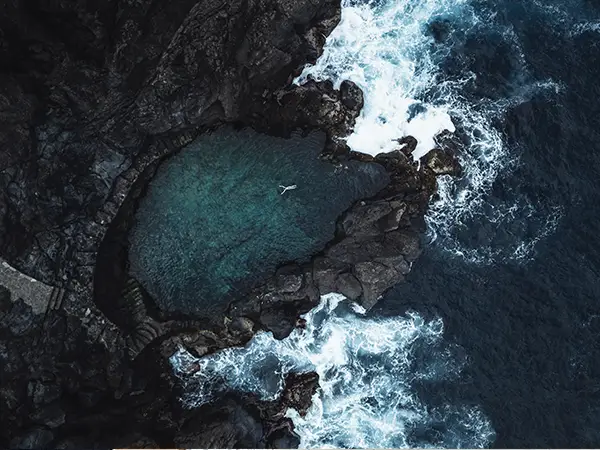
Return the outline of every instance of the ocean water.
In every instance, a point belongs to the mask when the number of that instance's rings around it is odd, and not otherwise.
[[[562,82],[546,75],[536,76],[526,60],[522,43],[514,25],[506,15],[514,13],[520,21],[525,13],[513,2],[487,2],[468,0],[377,0],[367,1],[345,0],[340,24],[329,37],[324,53],[316,65],[306,69],[296,82],[302,83],[306,78],[331,79],[338,85],[345,79],[352,79],[365,91],[365,106],[348,143],[353,150],[372,154],[395,149],[394,139],[407,134],[415,136],[419,143],[413,157],[417,159],[435,146],[435,136],[443,130],[455,131],[463,143],[458,154],[466,174],[459,180],[448,178],[440,179],[439,198],[433,202],[428,218],[430,238],[447,251],[473,262],[488,263],[504,259],[528,259],[537,241],[553,231],[561,214],[561,205],[545,204],[523,189],[516,188],[501,199],[494,191],[497,181],[519,167],[521,150],[518,143],[507,143],[498,125],[505,117],[509,109],[537,97],[558,98],[563,88]],[[489,224],[474,240],[472,230],[484,221]]]
[[[517,48],[528,78],[558,86],[558,91],[544,90],[510,104],[492,123],[515,162],[499,171],[484,205],[511,204],[516,198],[522,201],[500,242],[511,251],[519,242],[516,252],[488,253],[484,261],[469,258],[472,253],[447,252],[444,241],[430,244],[425,254],[414,266],[407,283],[392,290],[371,314],[378,317],[397,316],[408,310],[430,317],[441,318],[446,328],[445,338],[462,347],[468,356],[460,384],[420,387],[420,397],[431,404],[473,402],[481,407],[496,432],[495,448],[544,447],[587,448],[600,446],[600,223],[599,179],[600,175],[600,29],[600,3],[590,1],[478,3],[479,8],[495,9],[495,19],[511,29],[508,40],[490,51],[490,40],[476,34],[464,42],[443,65],[444,72],[469,67],[485,68],[469,91],[469,95],[504,97],[515,88],[512,80],[525,77],[519,64],[512,63]],[[470,248],[485,247],[496,224],[483,216],[463,230]]]
[[[415,263],[406,283],[396,286],[368,315],[335,296],[326,296],[320,306],[307,315],[308,329],[277,342],[267,333],[259,334],[247,347],[201,360],[208,368],[197,375],[225,381],[218,386],[256,392],[266,398],[278,395],[285,372],[315,370],[322,375],[322,389],[315,395],[313,407],[305,419],[290,411],[303,447],[600,447],[600,239],[600,2],[588,0],[343,0],[342,22],[328,39],[324,55],[298,78],[298,84],[310,76],[337,82],[349,77],[365,90],[365,108],[348,143],[354,151],[376,153],[393,149],[392,139],[410,133],[419,139],[418,155],[433,147],[436,133],[447,128],[461,138],[458,153],[466,172],[461,179],[443,178],[429,213],[424,255]],[[183,399],[191,405],[211,400],[219,392],[182,375],[189,389]],[[190,358],[182,352],[172,359],[176,370]],[[245,369],[232,379],[227,369],[243,363]]]
[[[465,362],[464,354],[460,348],[443,340],[443,323],[438,317],[426,321],[419,314],[409,313],[402,316],[372,319],[365,317],[365,309],[349,303],[341,294],[323,295],[320,305],[305,315],[307,323],[306,329],[297,329],[285,340],[275,340],[270,332],[257,334],[245,348],[230,348],[210,356],[198,359],[183,349],[171,357],[171,362],[183,385],[182,403],[188,407],[200,406],[231,390],[257,393],[263,400],[274,400],[281,394],[287,373],[314,371],[319,374],[319,392],[313,397],[313,404],[305,418],[290,408],[287,414],[294,422],[296,431],[301,437],[301,448],[361,448],[376,447],[391,448],[421,446],[421,435],[427,435],[435,446],[476,448],[485,445],[494,435],[494,431],[478,406],[472,403],[459,404],[440,404],[433,408],[415,395],[415,390],[422,382],[451,382],[457,378]],[[190,369],[193,365],[200,368],[190,376]]]

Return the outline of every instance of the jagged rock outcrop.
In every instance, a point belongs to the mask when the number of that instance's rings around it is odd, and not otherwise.
[[[443,175],[461,176],[462,169],[456,158],[451,154],[441,149],[437,148],[429,152],[420,159],[422,163],[437,176]]]
[[[403,280],[420,253],[420,232],[424,231],[423,217],[430,197],[435,191],[435,174],[428,170],[419,170],[408,157],[401,150],[372,157],[365,155],[348,155],[367,161],[372,161],[383,165],[390,175],[391,181],[387,187],[373,198],[359,202],[345,212],[339,220],[335,239],[307,264],[282,266],[273,277],[246,297],[232,304],[229,311],[229,317],[248,317],[273,333],[278,338],[286,337],[297,324],[296,317],[309,310],[317,304],[321,296],[331,292],[338,292],[370,309],[389,288]]]
[[[5,195],[0,196],[0,254],[20,270],[47,284],[62,286],[77,295],[67,295],[64,307],[77,315],[89,307],[83,297],[89,298],[96,251],[108,226],[134,182],[152,161],[179,148],[191,129],[193,134],[221,122],[239,122],[269,127],[265,120],[252,119],[266,104],[276,103],[276,91],[290,84],[293,74],[320,55],[325,38],[340,20],[339,0],[300,1],[262,0],[235,2],[187,0],[166,5],[151,1],[107,1],[99,5],[88,2],[13,2],[4,8],[0,21],[1,28],[0,63],[4,69],[0,85],[0,116],[6,126],[0,127],[0,186]],[[318,116],[314,103],[328,104],[321,93],[310,96],[305,88],[297,101],[284,96],[283,101],[294,103],[292,109]],[[297,120],[308,125],[316,121],[305,117]],[[272,114],[286,113],[265,106]],[[279,131],[282,120],[270,127]]]
[[[299,443],[299,437],[294,433],[292,421],[284,416],[288,408],[295,408],[300,414],[305,415],[312,402],[312,397],[317,389],[319,376],[313,372],[301,374],[291,374],[286,377],[285,386],[280,398],[274,401],[262,401],[248,394],[238,395],[227,394],[219,403],[206,405],[183,414],[183,423],[174,443],[181,448],[296,448]]]
[[[299,374],[291,373],[286,378],[284,391],[283,391],[280,402],[285,404],[286,408],[290,407],[296,410],[301,416],[305,416],[312,403],[312,397],[317,391],[319,379],[319,375],[313,372]]]
[[[325,156],[342,164],[350,155],[343,143],[333,138],[348,134],[363,104],[362,94],[356,85],[346,81],[337,92],[329,82],[310,82],[298,88],[290,83],[303,66],[319,57],[325,38],[339,21],[340,0],[250,0],[239,2],[188,0],[168,3],[149,0],[107,0],[103,2],[35,1],[16,0],[5,5],[0,16],[0,190],[0,256],[22,272],[40,281],[49,288],[49,296],[19,298],[0,288],[0,447],[34,448],[45,446],[60,448],[105,447],[172,447],[173,443],[222,446],[234,445],[290,447],[297,444],[290,421],[281,413],[292,404],[304,411],[316,380],[297,379],[274,407],[250,398],[227,399],[196,412],[183,411],[177,401],[175,382],[166,361],[176,341],[200,354],[247,342],[260,327],[270,329],[282,338],[297,324],[297,316],[312,307],[322,292],[337,290],[369,307],[388,288],[401,279],[418,252],[417,238],[427,201],[436,186],[431,172],[419,171],[401,151],[374,158],[390,172],[391,184],[374,198],[354,206],[339,221],[335,240],[307,265],[283,267],[244,302],[233,303],[219,328],[185,319],[159,322],[144,296],[130,286],[121,310],[100,310],[93,300],[93,279],[120,269],[122,243],[105,239],[110,226],[126,228],[140,196],[160,161],[194,139],[198,134],[225,122],[247,125],[271,134],[286,135],[296,128],[322,128],[330,135]],[[115,256],[98,265],[97,254],[104,242]],[[105,284],[104,298],[122,297],[121,287]],[[196,423],[203,424],[206,434],[197,436]]]

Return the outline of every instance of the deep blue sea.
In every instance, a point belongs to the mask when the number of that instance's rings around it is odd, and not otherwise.
[[[336,295],[325,296],[321,305],[307,315],[307,331],[296,331],[286,340],[276,341],[267,333],[257,335],[246,349],[231,349],[202,360],[201,380],[188,380],[187,404],[203,404],[225,389],[252,391],[270,399],[280,392],[285,372],[315,370],[321,375],[321,389],[305,419],[290,411],[303,447],[600,447],[600,2],[589,0],[343,0],[342,21],[329,38],[323,56],[296,81],[301,84],[308,76],[338,82],[349,77],[365,91],[365,108],[348,143],[353,150],[375,154],[393,149],[393,139],[410,133],[419,139],[416,156],[435,146],[435,135],[446,128],[460,137],[459,156],[465,170],[462,179],[441,178],[438,196],[432,201],[423,255],[413,267],[407,282],[394,288],[372,311],[366,313]],[[175,370],[192,356],[182,352],[173,359]]]
[[[554,229],[537,242],[527,258],[510,258],[509,254],[483,265],[448,255],[443,246],[431,245],[415,265],[407,283],[394,289],[378,306],[376,314],[397,315],[408,309],[442,318],[446,328],[445,338],[460,345],[469,359],[458,382],[422,386],[422,394],[430,404],[472,402],[481,406],[496,432],[495,447],[600,447],[600,14],[600,1],[513,1],[480,2],[477,8],[495,10],[495,20],[512,32],[498,35],[494,27],[470,34],[450,28],[446,39],[453,40],[453,51],[442,63],[444,77],[471,70],[478,75],[464,95],[479,98],[504,99],[527,78],[535,80],[550,80],[561,88],[556,92],[540,92],[511,107],[494,123],[505,145],[520,159],[514,169],[498,176],[491,187],[493,203],[510,203],[517,197],[529,199],[537,211],[561,210]],[[489,245],[489,232],[499,234],[483,217],[469,225],[466,238],[472,247]],[[517,241],[530,238],[512,228],[502,238],[509,248]]]

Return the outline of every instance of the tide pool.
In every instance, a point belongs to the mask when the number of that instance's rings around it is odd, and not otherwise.
[[[382,165],[352,161],[337,165],[318,159],[326,140],[324,133],[314,132],[304,137],[296,132],[289,140],[260,134],[250,129],[238,131],[225,127],[197,139],[161,165],[141,201],[129,238],[130,273],[141,282],[163,310],[210,317],[225,309],[230,300],[240,296],[256,283],[268,276],[280,265],[292,261],[304,261],[324,247],[334,236],[336,219],[358,199],[373,196],[390,181]],[[283,187],[293,187],[285,192]]]

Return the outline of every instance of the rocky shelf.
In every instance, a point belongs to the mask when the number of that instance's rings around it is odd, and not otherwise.
[[[435,175],[457,173],[458,167],[446,150],[434,150],[418,164],[409,155],[415,143],[410,137],[400,141],[397,152],[371,157],[350,152],[340,139],[349,133],[363,105],[361,90],[351,82],[343,82],[338,91],[328,82],[311,81],[301,87],[291,84],[294,75],[320,55],[325,38],[340,20],[339,0],[216,2],[189,0],[168,4],[107,1],[100,5],[60,1],[31,8],[18,0],[7,7],[0,19],[0,28],[11,31],[0,37],[0,115],[8,126],[0,127],[0,181],[4,194],[0,199],[0,255],[11,267],[0,270],[0,398],[0,446],[7,448],[64,448],[165,447],[287,447],[297,445],[292,423],[283,414],[290,405],[304,411],[318,381],[313,374],[292,375],[282,398],[272,403],[233,394],[213,404],[186,411],[177,403],[177,385],[167,360],[180,344],[200,355],[247,342],[257,330],[265,329],[282,338],[298,325],[297,317],[314,306],[322,294],[337,291],[369,308],[393,285],[402,280],[419,254],[419,238],[427,205],[435,190]],[[386,180],[339,201],[328,220],[330,230],[304,247],[297,258],[270,260],[274,267],[209,313],[195,314],[191,308],[176,315],[150,295],[130,274],[129,235],[148,188],[167,159],[225,125],[251,129],[270,137],[289,138],[297,130],[322,130],[321,160],[328,167],[374,167]],[[449,136],[440,136],[440,146],[448,148]]]

